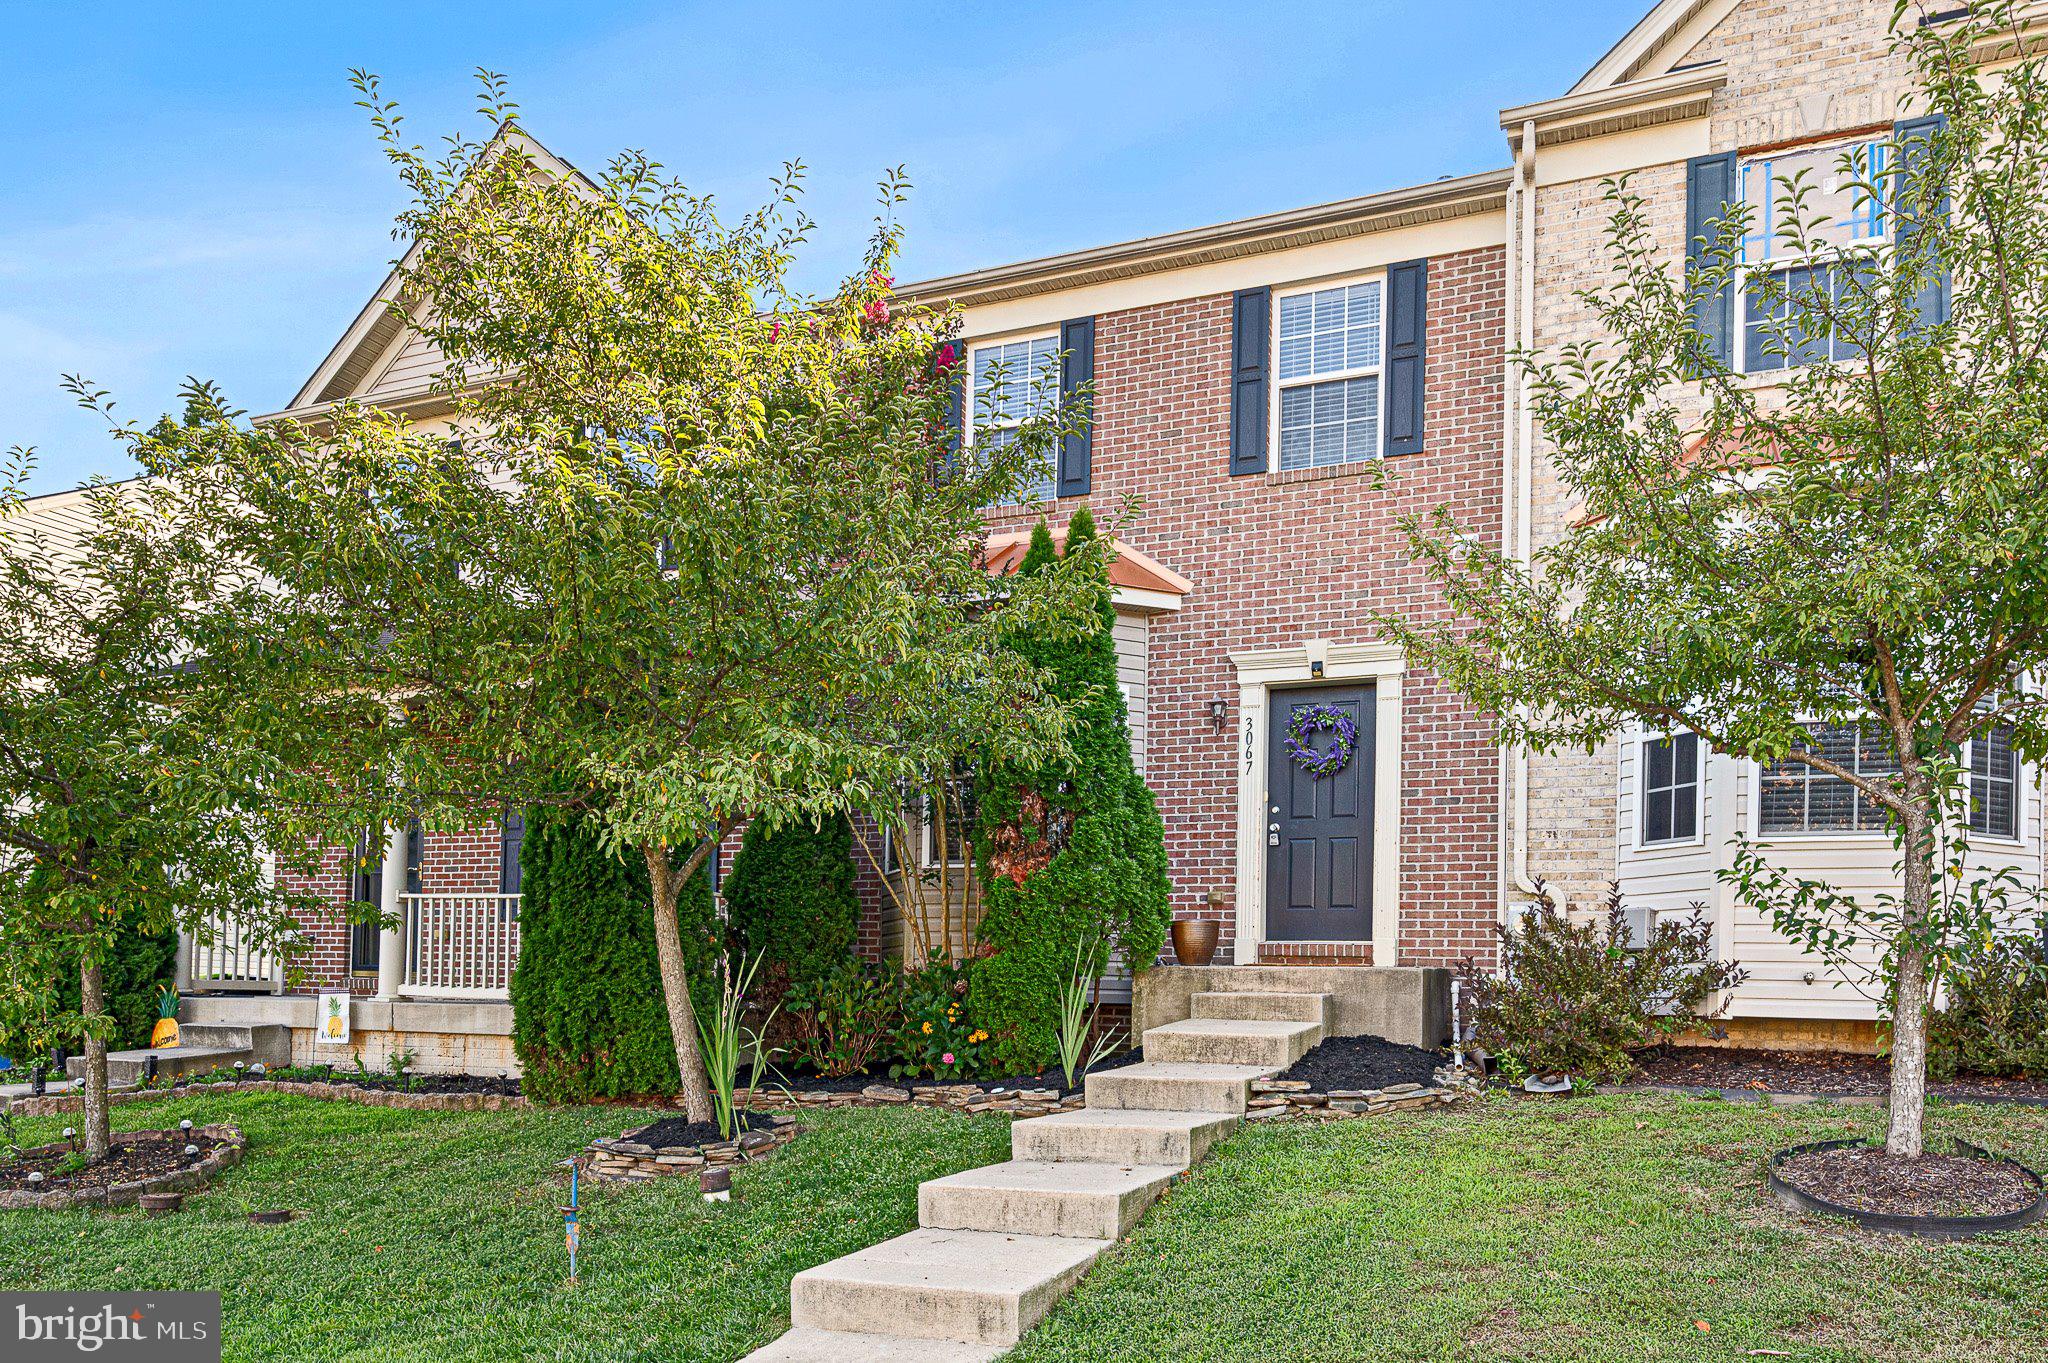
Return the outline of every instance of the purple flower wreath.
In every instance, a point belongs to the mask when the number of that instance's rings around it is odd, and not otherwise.
[[[1290,757],[1301,769],[1318,778],[1332,776],[1342,771],[1349,763],[1355,751],[1358,737],[1356,725],[1350,716],[1329,705],[1318,703],[1295,707],[1286,730],[1285,747]],[[1319,751],[1313,746],[1312,737],[1320,733],[1333,733],[1336,741],[1328,751]]]

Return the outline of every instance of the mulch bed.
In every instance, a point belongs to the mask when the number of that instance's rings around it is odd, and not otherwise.
[[[621,1139],[659,1149],[682,1147],[698,1147],[723,1140],[715,1121],[691,1122],[682,1118],[664,1118],[638,1129],[628,1132]],[[734,1139],[748,1131],[773,1129],[777,1123],[766,1114],[742,1110],[734,1112]]]
[[[1861,1211],[1903,1216],[1998,1216],[2019,1211],[2036,1201],[2040,1190],[2011,1163],[1957,1154],[1925,1154],[1917,1159],[1895,1158],[1879,1147],[1807,1150],[1777,1165],[1778,1177],[1811,1196]]]
[[[1726,1092],[1745,1090],[1820,1094],[1830,1096],[1884,1096],[1890,1092],[1889,1062],[1880,1057],[1829,1052],[1795,1052],[1761,1049],[1706,1047],[1667,1047],[1641,1056],[1633,1082],[1720,1090]],[[2002,1079],[1971,1076],[1929,1084],[1929,1093],[1945,1098],[2048,1103],[2048,1083],[2022,1079]]]
[[[1367,1036],[1330,1038],[1317,1045],[1278,1078],[1283,1081],[1306,1081],[1314,1092],[1361,1090],[1383,1090],[1394,1085],[1411,1083],[1430,1086],[1436,1070],[1448,1062],[1441,1053]]]
[[[473,1094],[515,1097],[522,1095],[519,1078],[463,1074],[413,1074],[402,1080],[383,1072],[362,1073],[355,1070],[322,1065],[315,1067],[277,1067],[257,1076],[244,1071],[239,1081],[216,1073],[192,1075],[178,1079],[172,1088],[235,1082],[272,1081],[344,1085],[377,1091],[422,1094]]]
[[[1036,1074],[974,1079],[936,1079],[926,1076],[890,1077],[887,1066],[880,1066],[832,1079],[799,1069],[776,1069],[764,1076],[761,1090],[764,1094],[783,1087],[799,1093],[855,1093],[874,1085],[906,1089],[916,1086],[970,1086],[988,1092],[1011,1092],[1021,1089],[1051,1089],[1063,1094],[1080,1091],[1082,1084],[1066,1085],[1064,1072],[1054,1067]],[[1086,1073],[1119,1068],[1143,1061],[1142,1048],[1135,1048],[1108,1056],[1089,1068]],[[1077,1074],[1077,1081],[1085,1076]]]
[[[150,1179],[189,1167],[229,1145],[228,1141],[194,1131],[187,1140],[154,1138],[131,1139],[115,1134],[107,1158],[71,1172],[59,1172],[70,1152],[60,1148],[47,1147],[26,1153],[22,1159],[0,1167],[0,1191],[69,1192],[106,1189],[116,1185]],[[32,1184],[27,1177],[32,1171],[45,1174],[43,1181]],[[199,1154],[187,1157],[183,1152],[187,1143],[198,1147]]]

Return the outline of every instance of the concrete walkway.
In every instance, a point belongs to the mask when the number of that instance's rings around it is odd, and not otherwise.
[[[1085,1109],[1015,1122],[1011,1161],[930,1181],[919,1188],[920,1229],[798,1274],[791,1283],[791,1331],[747,1357],[753,1363],[986,1363],[1017,1343],[1075,1284],[1101,1253],[1130,1231],[1155,1199],[1244,1119],[1252,1081],[1285,1070],[1324,1036],[1329,1000],[1322,994],[1197,993],[1192,1018],[1146,1031],[1143,1063],[1087,1076]]]

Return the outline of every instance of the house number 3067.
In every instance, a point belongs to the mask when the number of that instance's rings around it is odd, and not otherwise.
[[[1253,771],[1255,756],[1255,725],[1253,716],[1246,714],[1243,731],[1245,773],[1249,774]]]

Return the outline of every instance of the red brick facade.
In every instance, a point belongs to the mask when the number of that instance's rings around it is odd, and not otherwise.
[[[335,907],[335,915],[317,918],[302,924],[310,948],[299,960],[303,988],[346,988],[365,995],[376,992],[376,976],[350,974],[350,925],[339,917],[350,895],[352,859],[343,848],[328,849],[317,876],[308,882],[288,878],[295,888],[308,888]],[[500,887],[500,833],[496,823],[481,828],[456,832],[427,832],[416,834],[421,840],[419,862],[422,891],[430,893],[496,894]]]
[[[1149,638],[1147,775],[1165,822],[1176,915],[1220,918],[1226,960],[1234,937],[1238,785],[1234,763],[1238,682],[1229,654],[1316,639],[1364,643],[1376,638],[1369,616],[1382,609],[1424,619],[1443,613],[1440,595],[1412,561],[1400,520],[1448,506],[1465,527],[1497,543],[1500,530],[1505,255],[1492,247],[1430,261],[1424,452],[1386,460],[1384,486],[1375,486],[1372,463],[1241,478],[1228,474],[1232,298],[1222,293],[1096,317],[1094,441],[1089,502],[1107,519],[1131,496],[1143,506],[1118,537],[1194,582],[1180,612],[1154,617]],[[1498,756],[1489,725],[1426,672],[1409,671],[1404,686],[1401,780],[1401,964],[1450,964],[1467,955],[1490,961],[1496,910]],[[1037,509],[997,515],[998,529],[1029,527]],[[1219,698],[1230,703],[1233,721],[1217,732],[1209,708]],[[1049,512],[1062,525],[1077,499],[1066,499]]]
[[[1463,526],[1497,543],[1501,524],[1504,255],[1497,247],[1435,258],[1429,266],[1424,450],[1377,463],[1236,478],[1228,473],[1232,297],[1218,294],[1101,315],[1096,320],[1095,419],[1091,502],[1107,521],[1129,496],[1143,505],[1118,536],[1194,583],[1180,611],[1154,617],[1149,634],[1147,775],[1166,824],[1175,913],[1221,919],[1225,960],[1234,937],[1238,782],[1234,763],[1238,682],[1229,654],[1322,638],[1352,644],[1376,639],[1371,614],[1385,610],[1425,619],[1442,613],[1441,597],[1411,559],[1401,521],[1447,505]],[[1376,815],[1400,820],[1400,963],[1449,965],[1466,956],[1491,960],[1496,913],[1498,760],[1490,726],[1425,671],[1410,670],[1403,685],[1399,810]],[[498,890],[498,838],[495,829],[424,836],[423,883],[428,892],[489,893]],[[348,929],[341,923],[310,924],[309,982],[331,986],[348,979]],[[860,950],[871,959],[883,950],[884,891],[863,866]],[[348,879],[337,851],[316,886],[334,902],[344,898]],[[1029,527],[1037,509],[997,514],[995,529]],[[1217,731],[1209,707],[1219,698],[1230,705],[1233,721]],[[1372,960],[1366,946],[1335,956],[1358,965]],[[1051,508],[1052,522],[1063,525],[1076,498]],[[1323,961],[1327,955],[1274,952],[1272,958]],[[721,850],[726,867],[738,845],[736,836]]]

